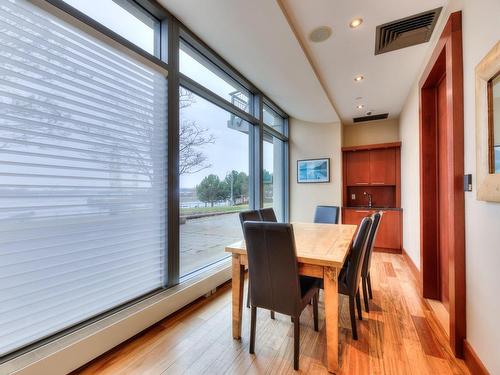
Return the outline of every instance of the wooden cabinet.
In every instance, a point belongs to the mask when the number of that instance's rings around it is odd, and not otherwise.
[[[373,211],[362,209],[348,208],[344,208],[343,211],[343,218],[342,223],[344,224],[348,224],[359,225],[363,218],[372,214]]]
[[[401,233],[401,212],[388,210],[389,211],[383,211],[382,221],[377,235],[377,239],[375,243],[375,247],[379,248],[390,249],[394,249],[401,250],[401,240],[402,236]]]
[[[369,167],[370,163],[370,151],[356,151],[345,154],[346,160],[346,174],[347,184],[351,186],[362,185],[369,185],[370,181],[370,171]]]
[[[370,171],[370,185],[396,185],[396,148],[387,148],[389,149],[371,150],[370,153],[369,169]]]
[[[382,210],[383,214],[376,240],[375,245],[376,248],[396,251],[400,251],[402,243],[401,222],[401,218],[402,212],[398,210]],[[343,208],[343,223],[348,224],[359,225],[363,218],[372,214],[376,211],[374,210],[351,208]]]
[[[389,185],[394,186],[397,182],[397,165],[396,148],[387,148],[385,149],[366,150],[345,152],[344,156],[346,159],[345,164],[346,182],[348,186],[372,185],[377,186]]]
[[[401,203],[400,196],[400,142],[382,144],[347,147],[342,148],[343,154],[343,204],[342,217],[343,223],[359,225],[363,218],[372,214],[377,210],[381,210],[383,215],[375,243],[376,249],[392,252],[401,252],[402,246],[402,212],[399,208]],[[385,207],[381,209],[368,208],[370,200],[373,206]]]

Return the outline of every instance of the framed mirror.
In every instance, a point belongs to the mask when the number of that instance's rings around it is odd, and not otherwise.
[[[487,87],[488,103],[489,142],[489,173],[500,173],[500,71],[498,71],[494,77],[488,81]]]
[[[475,93],[476,101],[476,153],[477,199],[485,201],[500,202],[500,42],[499,40],[475,68],[476,82],[476,89]]]

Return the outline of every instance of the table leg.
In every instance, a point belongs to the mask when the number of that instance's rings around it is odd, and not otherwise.
[[[338,302],[338,287],[337,278],[338,272],[336,268],[332,267],[324,267],[324,293],[325,313],[326,335],[327,359],[327,368],[329,372],[337,372],[339,367],[338,332],[339,328],[338,323],[338,313],[339,309]]]
[[[233,254],[232,259],[232,331],[234,339],[241,339],[242,321],[243,298],[244,282],[244,265],[241,264],[241,259],[239,254]]]

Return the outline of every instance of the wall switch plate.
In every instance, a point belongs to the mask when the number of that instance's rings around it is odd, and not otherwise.
[[[356,195],[355,194],[351,194],[351,199],[354,200],[356,199]]]
[[[464,175],[464,191],[469,192],[473,191],[472,190],[472,176],[471,174],[468,174]]]

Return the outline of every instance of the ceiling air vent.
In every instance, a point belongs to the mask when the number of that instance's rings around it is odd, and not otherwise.
[[[435,9],[377,26],[376,31],[375,55],[384,53],[411,46],[429,41],[437,21],[442,8]]]
[[[389,114],[387,113],[383,113],[385,114],[381,114],[365,116],[353,118],[353,122],[355,123],[371,121],[387,119]]]

